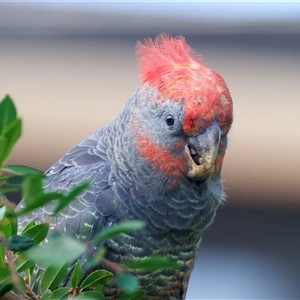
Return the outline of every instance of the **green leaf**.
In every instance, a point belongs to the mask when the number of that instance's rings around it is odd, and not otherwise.
[[[85,190],[90,186],[90,183],[88,182],[84,182],[72,189],[68,195],[62,195],[58,200],[58,204],[55,208],[52,216],[54,216],[58,214],[58,212],[62,211],[64,208],[68,206],[70,202],[71,202],[77,197]]]
[[[78,287],[80,281],[83,275],[83,271],[79,261],[76,262],[78,263],[76,263],[72,274],[71,281],[71,285],[74,290]]]
[[[6,206],[5,209],[5,216],[0,223],[0,231],[2,231],[4,236],[6,239],[17,233],[17,230],[18,226],[17,221],[16,214],[12,208],[8,206]]]
[[[46,238],[49,230],[49,223],[43,223],[32,226],[25,231],[22,232],[22,236],[26,236],[31,238],[36,242],[34,243],[38,244]]]
[[[4,243],[0,243],[0,266],[5,266],[5,248],[3,244]]]
[[[41,299],[43,300],[50,299],[52,296],[53,295],[51,291],[50,290],[46,290],[42,295]]]
[[[38,208],[42,207],[48,203],[52,201],[56,200],[62,197],[63,196],[59,193],[55,192],[51,192],[51,193],[44,194],[44,193],[41,194],[34,199],[34,202],[30,202],[30,204],[26,204],[26,206],[22,209],[18,211],[17,212],[18,216],[20,216],[28,213]]]
[[[104,295],[105,291],[104,285],[100,285],[102,284],[99,285],[93,290],[99,292]]]
[[[0,280],[7,279],[5,278],[10,278],[11,274],[11,272],[8,268],[8,266],[1,266],[0,269]]]
[[[0,225],[0,230],[1,230],[3,234],[5,239],[9,238],[12,234],[12,230],[11,225],[8,219],[5,217],[2,221]]]
[[[67,275],[68,271],[68,263],[64,263],[64,264],[59,266],[51,265],[47,267],[41,278],[41,279],[40,291],[42,295],[47,289],[52,290],[58,287],[65,279]]]
[[[15,252],[25,251],[35,245],[35,242],[30,238],[24,236],[18,235],[14,235],[9,239],[8,240],[8,249]]]
[[[33,261],[25,256],[21,254],[19,254],[15,262],[16,266],[16,271],[19,272],[23,272],[28,269],[34,266],[35,265],[34,261]]]
[[[0,169],[3,163],[4,163],[4,159],[7,146],[8,142],[7,138],[4,136],[0,135]]]
[[[27,206],[31,205],[36,202],[37,198],[44,194],[43,189],[43,183],[44,175],[29,175],[25,177],[22,186],[22,192],[24,199],[24,201]]]
[[[101,284],[104,285],[110,283],[113,277],[113,275],[112,273],[105,270],[96,270],[87,276],[81,284],[80,287],[82,290],[89,287],[95,287]]]
[[[4,206],[0,208],[0,221],[3,220],[4,217],[6,212],[6,206]]]
[[[69,287],[62,287],[57,289],[52,292],[52,297],[50,299],[58,300],[61,299],[67,299],[69,295],[70,289]]]
[[[2,101],[0,103],[0,135],[6,127],[15,119],[17,115],[15,106],[12,100],[9,95],[6,95]]]
[[[90,299],[101,300],[105,300],[105,298],[103,294],[99,292],[95,291],[86,291],[81,293],[75,297],[73,298],[79,300],[79,299],[81,300]]]
[[[146,291],[144,290],[136,290],[136,291],[129,293],[130,292],[126,293],[125,293],[117,298],[115,299],[118,300],[140,300],[144,299],[144,297],[146,293]]]
[[[6,182],[9,177],[7,176],[4,176],[0,177],[0,185]]]
[[[66,236],[52,236],[49,242],[40,246],[36,246],[26,252],[26,255],[37,263],[59,265],[61,265],[66,262],[71,262],[78,258],[86,250],[86,246],[82,243],[70,237]]]
[[[173,269],[178,269],[183,266],[182,265],[166,257],[162,256],[152,256],[147,258],[139,260],[126,263],[124,265],[129,268],[134,269],[142,269],[153,270],[170,268]]]
[[[0,282],[0,297],[1,297],[10,291],[14,286],[10,281],[11,280],[7,280],[5,279],[1,281]]]
[[[21,176],[17,175],[19,176],[14,176],[7,179],[7,184],[12,185],[22,185],[24,181],[25,177],[23,176]]]
[[[90,256],[87,260],[85,264],[85,266],[89,269],[94,267],[100,264],[100,263],[103,259],[104,258],[107,251],[108,250],[104,247],[99,247],[98,251],[97,251],[95,256]]]
[[[32,275],[34,270],[34,266],[32,267],[30,267],[30,268],[26,270],[26,275],[28,276],[29,280],[30,283],[31,281],[31,275]]]
[[[25,176],[28,175],[42,175],[43,177],[44,173],[43,172],[33,168],[21,165],[10,165],[12,166],[7,166],[3,168],[3,170],[8,172],[16,174]]]
[[[3,163],[8,157],[12,150],[12,149],[17,141],[20,137],[21,136],[22,122],[20,118],[18,118],[13,121],[3,130],[2,135],[6,137],[6,142],[5,151],[2,152],[2,157],[0,158],[0,162],[2,162]]]
[[[121,222],[111,227],[104,230],[93,239],[94,244],[95,243],[100,243],[106,240],[115,238],[116,237],[124,233],[129,233],[133,231],[141,229],[145,227],[146,223],[143,221],[133,220],[135,221],[129,221]]]
[[[7,205],[6,208],[5,217],[3,221],[4,226],[6,225],[4,224],[9,224],[11,235],[17,234],[18,226],[18,222],[16,212],[15,213],[14,209]]]
[[[35,221],[31,220],[33,221],[31,221],[28,223],[27,224],[24,228],[21,234],[22,236],[23,234],[23,233],[32,227],[36,224]]]
[[[136,290],[139,286],[140,285],[139,280],[138,278],[133,276],[126,273],[121,273],[117,275],[117,283],[118,287],[127,292],[132,292]]]
[[[8,194],[6,193],[17,192],[18,190],[18,188],[16,187],[10,187],[6,188],[0,188],[0,196],[3,195]]]

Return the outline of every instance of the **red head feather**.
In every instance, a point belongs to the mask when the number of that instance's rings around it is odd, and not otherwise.
[[[192,135],[209,126],[215,118],[218,120],[220,126],[224,133],[228,131],[232,122],[232,102],[230,94],[226,85],[222,77],[218,74],[205,66],[205,65],[196,54],[195,51],[188,46],[183,36],[179,36],[175,38],[165,34],[162,34],[154,40],[150,39],[146,39],[144,44],[138,43],[137,48],[137,52],[140,70],[140,74],[143,85],[155,86],[159,93],[161,93],[164,99],[170,99],[174,101],[182,101],[185,109],[185,118],[183,128],[187,134]]]

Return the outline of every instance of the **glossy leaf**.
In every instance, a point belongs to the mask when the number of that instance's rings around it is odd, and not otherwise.
[[[65,279],[67,275],[68,271],[68,265],[66,262],[65,264],[58,266],[51,265],[47,267],[47,268],[43,274],[41,280],[40,290],[42,294],[47,290],[52,290],[59,286]]]
[[[33,221],[31,221],[28,223],[27,223],[22,232],[21,235],[23,235],[23,233],[32,227],[36,224],[35,221],[31,220]]]
[[[110,283],[113,277],[113,275],[112,273],[105,270],[96,270],[87,276],[82,283],[81,282],[80,288],[83,289],[90,287],[95,287],[99,285],[99,284],[103,284],[104,285]]]
[[[38,208],[42,207],[48,203],[55,200],[56,200],[63,196],[59,193],[55,192],[51,192],[46,194],[42,193],[38,196],[40,197],[36,197],[33,202],[31,202],[25,206],[25,207],[18,211],[17,212],[18,216],[26,214]]]
[[[8,193],[17,192],[18,190],[18,188],[16,187],[9,187],[5,188],[0,188],[0,196],[3,195],[7,194]]]
[[[10,223],[8,219],[5,217],[1,222],[0,226],[0,230],[1,230],[5,239],[7,239],[12,236],[12,228]]]
[[[105,291],[104,285],[100,284],[101,285],[97,285],[97,287],[93,290],[99,292],[104,295]]]
[[[50,290],[46,290],[42,295],[41,299],[43,300],[50,299],[51,299],[51,298],[53,294]]]
[[[1,100],[0,105],[0,135],[6,127],[12,122],[15,120],[17,115],[15,106],[12,100],[9,95],[7,95]]]
[[[5,151],[2,152],[2,157],[0,158],[0,162],[3,163],[8,157],[17,141],[20,138],[21,134],[22,122],[20,118],[18,118],[13,121],[5,128],[3,129],[2,136],[6,136],[6,140]]]
[[[68,195],[64,195],[58,199],[58,204],[55,208],[53,214],[54,217],[56,215],[66,207],[68,206],[70,202],[74,201],[74,199],[84,192],[83,191],[87,189],[90,185],[90,183],[88,182],[84,182],[72,189]]]
[[[136,290],[139,286],[139,282],[138,278],[133,276],[126,273],[121,273],[117,275],[117,283],[118,287],[127,292],[132,292]]]
[[[95,291],[85,291],[87,292],[83,292],[78,295],[79,296],[74,297],[74,299],[79,300],[79,299],[81,300],[90,299],[101,300],[105,300],[105,298],[103,294],[99,292]]]
[[[52,297],[51,295],[50,299],[57,300],[63,299],[67,299],[69,295],[70,289],[69,287],[62,287],[57,289],[52,292]]]
[[[10,277],[11,276],[11,272],[8,267],[9,266],[0,266],[0,280],[2,280]]]
[[[12,185],[22,185],[22,184],[24,181],[25,177],[24,176],[16,175],[18,176],[13,176],[7,179],[7,184]]]
[[[16,174],[25,176],[26,175],[42,175],[42,177],[44,173],[43,172],[33,168],[21,165],[10,165],[12,166],[7,166],[3,168],[3,170],[8,172]]]
[[[37,244],[38,244],[45,239],[48,233],[49,229],[49,223],[41,223],[43,224],[38,224],[33,226],[29,228],[25,231],[23,231],[22,235],[25,236],[32,238],[35,242]]]
[[[92,268],[100,264],[100,263],[103,259],[104,258],[107,251],[108,250],[104,247],[99,247],[97,251],[95,256],[90,256],[87,260],[85,264],[86,267],[88,268]]]
[[[13,287],[14,286],[9,280],[5,279],[1,281],[0,282],[0,297],[1,297],[10,291]]]
[[[1,167],[4,162],[5,154],[8,142],[7,138],[5,136],[1,136],[0,134],[0,169]]]
[[[0,232],[1,230],[3,234],[6,239],[17,233],[17,229],[18,227],[16,214],[13,209],[9,206],[5,206],[1,208],[2,212],[4,212],[4,216],[2,220],[0,222]]]
[[[17,252],[28,250],[30,248],[35,245],[35,242],[30,238],[24,236],[18,235],[13,235],[8,241],[8,249],[12,251]]]
[[[22,185],[22,192],[24,199],[25,204],[28,206],[34,204],[32,203],[36,203],[38,198],[44,194],[43,189],[43,180],[44,176],[42,175],[29,175],[24,178],[24,181]]]
[[[71,285],[74,290],[79,286],[79,283],[82,278],[83,274],[83,271],[79,261],[77,261],[74,268],[71,279]]]
[[[15,262],[16,266],[16,271],[19,272],[23,272],[32,267],[35,265],[34,261],[33,261],[25,256],[21,254],[19,254]]]
[[[5,266],[5,248],[3,243],[0,243],[0,266]]]
[[[0,176],[0,185],[4,184],[8,179],[10,177],[6,176],[2,176],[1,178]]]
[[[4,221],[4,223],[8,222],[10,227],[11,233],[11,235],[13,235],[17,234],[18,226],[17,214],[16,213],[12,207],[8,206],[6,206],[6,210],[5,217],[6,220],[2,220]]]
[[[36,246],[26,252],[26,255],[37,263],[58,265],[62,265],[66,262],[71,262],[78,258],[86,249],[85,245],[79,241],[67,236],[52,236],[48,243],[44,244],[41,246]]]

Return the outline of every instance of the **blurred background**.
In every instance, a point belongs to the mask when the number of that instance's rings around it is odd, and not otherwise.
[[[234,121],[223,169],[223,177],[228,197],[225,205],[220,208],[212,226],[206,231],[189,287],[187,299],[300,299],[300,68],[300,3],[179,3],[175,2],[153,3],[97,3],[93,2],[85,3],[33,3],[19,1],[0,4],[0,98],[8,93],[13,97],[24,123],[23,135],[8,164],[22,164],[45,170],[58,160],[67,150],[98,129],[109,123],[120,113],[131,94],[139,85],[135,52],[136,42],[147,37],[154,37],[163,32],[174,35],[183,34],[190,45],[202,56],[207,65],[222,74],[228,85],[234,101]]]

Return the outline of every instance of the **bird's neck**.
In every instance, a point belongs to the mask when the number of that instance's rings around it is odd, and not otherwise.
[[[198,231],[202,231],[213,219],[215,212],[221,201],[223,193],[222,183],[220,177],[220,172],[214,175],[209,182],[192,181],[182,176],[174,186],[174,179],[167,176],[152,166],[148,160],[139,156],[132,140],[132,133],[130,119],[130,108],[127,108],[109,127],[107,140],[108,148],[112,152],[108,153],[108,157],[111,162],[113,175],[116,179],[116,184],[115,191],[121,206],[121,212],[125,218],[149,220],[149,229],[158,232],[175,231]]]

